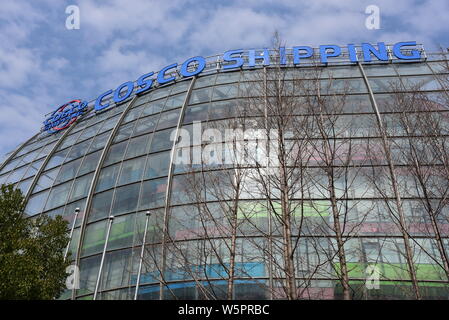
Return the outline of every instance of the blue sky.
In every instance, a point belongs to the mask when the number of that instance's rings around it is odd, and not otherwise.
[[[182,62],[191,56],[220,54],[229,49],[242,48],[269,47],[274,29],[279,31],[287,46],[301,45],[340,44],[384,41],[388,43],[413,40],[423,44],[428,51],[449,47],[448,24],[449,0],[384,0],[380,1],[368,0],[310,0],[182,1],[175,0],[153,1],[149,0],[107,1],[80,0],[66,1],[43,0],[39,1],[15,0],[2,2],[0,9],[0,154],[5,154],[37,132],[42,125],[44,115],[67,101],[77,98],[91,100],[106,90],[113,88],[125,81],[137,79],[141,74],[158,70],[168,64],[175,62]],[[380,9],[380,30],[368,30],[365,26],[365,8],[369,5],[377,5]],[[77,5],[80,9],[80,30],[68,30],[65,26],[67,15],[64,11],[68,5]]]

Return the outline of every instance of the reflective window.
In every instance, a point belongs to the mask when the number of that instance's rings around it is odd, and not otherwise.
[[[82,161],[81,157],[80,159],[67,163],[62,166],[58,176],[55,182],[56,183],[58,183],[66,181],[75,177],[79,167]]]
[[[134,120],[138,118],[143,110],[144,108],[144,106],[139,106],[141,107],[137,107],[130,110],[124,118],[122,123],[126,123]]]
[[[112,249],[111,250],[125,247],[130,246],[133,244],[134,235],[134,231],[138,231],[138,229],[135,230],[136,226],[135,224],[136,218],[136,214],[127,214],[129,215],[119,216],[114,218],[113,224],[111,228],[110,236],[108,245],[108,249]],[[120,269],[121,271],[124,269]]]
[[[180,109],[179,109],[168,112],[165,112],[161,114],[157,127],[157,130],[163,129],[175,126],[177,126],[178,121],[179,119]]]
[[[143,183],[142,188],[143,188],[140,201],[139,210],[143,210],[151,208],[160,207],[164,205],[165,201],[165,197],[167,185],[167,178],[162,178],[160,179],[151,180]]]
[[[168,174],[170,163],[170,151],[166,152],[164,152],[153,154],[148,157],[147,165],[145,174],[144,179],[149,179],[158,177],[163,176],[167,176]]]
[[[182,106],[184,102],[186,94],[187,93],[184,93],[172,96],[171,96],[167,99],[164,110],[167,110],[177,108]]]
[[[111,146],[105,159],[105,161],[104,165],[108,165],[116,162],[122,160],[128,141],[125,141],[121,142]]]
[[[23,178],[24,179],[35,175],[41,167],[44,160],[45,159],[41,159],[41,160],[36,161],[30,164],[26,173]]]
[[[133,158],[134,157],[148,153],[148,149],[151,139],[152,134],[149,134],[145,135],[130,139],[130,140],[126,154],[125,159]]]
[[[192,92],[189,103],[192,104],[204,102],[209,102],[211,93],[211,88],[209,87],[207,88],[206,88],[194,90]]]
[[[220,73],[217,75],[216,84],[221,84],[234,82],[238,82],[240,77],[240,72],[226,72],[224,73]]]
[[[129,183],[138,181],[141,179],[145,164],[146,157],[141,157],[139,158],[138,158],[123,162],[122,166],[121,173],[118,183],[118,185],[128,184]]]
[[[207,103],[208,104],[203,104],[190,107],[188,107],[186,111],[184,116],[183,123],[189,123],[195,121],[202,121],[207,120],[209,104]]]
[[[21,190],[23,195],[25,195],[28,191],[29,188],[31,184],[33,179],[31,177],[30,179],[24,180],[23,180],[19,183],[17,187]]]
[[[60,169],[60,167],[47,171],[44,172],[40,175],[36,185],[33,191],[34,192],[40,191],[50,187],[54,184],[55,179]]]
[[[65,204],[69,194],[72,183],[72,181],[65,183],[56,187],[52,188],[47,203],[45,207],[45,211]]]
[[[237,85],[221,85],[223,86],[218,86],[214,87],[214,91],[213,93],[212,100],[219,100],[232,98],[236,97],[238,93],[238,89]]]
[[[48,195],[48,190],[41,193],[31,196],[27,204],[25,211],[25,213],[31,216],[35,215],[41,212],[42,212],[46,200]]]
[[[237,106],[238,102],[238,100],[232,100],[230,101],[222,101],[214,102],[212,103],[210,108],[209,109],[209,120],[226,118],[237,116],[235,110]]]
[[[139,197],[140,183],[135,184],[118,188],[116,190],[114,201],[113,209],[112,214],[119,214],[134,211],[136,210]]]
[[[132,122],[121,126],[117,131],[117,132],[113,140],[114,143],[117,142],[121,141],[130,137],[134,127],[135,123],[136,122]]]
[[[64,160],[66,156],[69,151],[69,149],[65,149],[65,150],[55,153],[50,159],[48,163],[45,168],[46,170],[52,168],[61,164]]]
[[[145,108],[141,116],[141,117],[158,113],[163,110],[165,103],[165,99],[161,99],[163,100],[154,101],[148,104]]]
[[[72,201],[80,199],[87,196],[88,191],[92,180],[93,174],[89,174],[76,179],[70,196],[69,201]]]
[[[94,171],[97,165],[101,155],[101,150],[98,151],[90,154],[85,157],[79,169],[78,175],[82,175],[89,172]]]
[[[91,152],[102,148],[105,146],[106,142],[110,135],[110,134],[109,130],[108,132],[103,132],[105,133],[96,136],[93,140],[92,144],[91,144],[88,152],[90,153]]]
[[[113,190],[110,190],[99,194],[97,194],[93,197],[91,209],[90,209],[88,221],[92,221],[107,217],[109,216],[110,209],[112,201]]]
[[[155,126],[156,127],[159,117],[159,113],[155,115],[139,119],[134,130],[133,135],[138,135],[146,133],[150,133],[154,131]]]
[[[173,143],[170,139],[170,136],[173,130],[177,130],[174,127],[173,129],[169,129],[161,131],[154,133],[154,136],[151,145],[150,152],[155,152],[164,150],[171,149]]]
[[[105,190],[111,188],[115,185],[118,173],[119,173],[120,168],[120,164],[116,164],[112,166],[111,166],[101,169],[101,170],[96,187],[95,191],[100,191]]]
[[[92,139],[91,139],[78,144],[72,147],[72,148],[65,161],[66,162],[71,160],[76,159],[84,155],[87,151],[92,141]]]
[[[102,252],[104,246],[109,220],[104,220],[102,221],[91,224],[89,224],[86,228],[81,254],[83,256]],[[98,274],[98,270],[93,279],[93,287],[95,287],[95,282]],[[88,271],[80,268],[80,269],[84,271],[80,273],[85,276]],[[80,282],[82,281],[83,277],[80,277]],[[98,258],[102,258],[99,255]]]
[[[195,88],[200,88],[202,87],[211,85],[215,83],[216,74],[211,74],[213,75],[203,76],[202,76],[195,80],[194,87]]]

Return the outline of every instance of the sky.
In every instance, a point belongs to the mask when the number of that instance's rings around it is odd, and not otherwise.
[[[423,44],[427,52],[449,47],[448,24],[449,0],[366,0],[242,0],[238,1],[188,0],[113,0],[109,1],[79,0],[62,1],[46,0],[15,0],[2,2],[0,9],[0,155],[7,153],[39,131],[46,114],[66,102],[77,98],[88,101],[126,81],[134,80],[144,73],[159,71],[162,67],[175,62],[181,63],[192,56],[208,56],[234,49],[271,47],[271,41],[274,31],[278,31],[286,46],[307,45],[315,47],[325,44],[343,45],[350,43],[416,41]],[[65,10],[70,4],[79,7],[80,29],[66,29],[66,21],[69,16]],[[365,11],[370,4],[379,7],[380,29],[368,29],[365,23],[369,15]]]

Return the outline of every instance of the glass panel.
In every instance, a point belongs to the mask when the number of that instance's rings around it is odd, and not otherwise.
[[[41,160],[36,161],[30,164],[26,173],[23,178],[24,179],[35,175],[41,167],[44,160],[45,159],[41,159]]]
[[[143,210],[151,208],[160,207],[164,205],[165,201],[165,197],[167,185],[167,178],[160,178],[162,179],[157,179],[144,182],[142,187],[144,188],[142,192],[140,201],[139,210]]]
[[[205,104],[195,105],[196,106],[188,107],[187,109],[184,116],[183,123],[189,123],[195,121],[203,121],[207,120],[208,110],[209,106],[209,102]]]
[[[101,258],[101,255],[99,255],[80,260],[80,289],[76,290],[77,295],[80,295],[94,292]],[[92,299],[92,295],[87,297],[79,298],[82,299],[88,299],[88,300]]]
[[[136,122],[131,122],[133,123],[129,123],[120,127],[117,132],[116,135],[113,140],[114,143],[117,142],[121,141],[130,137],[134,127],[135,123]]]
[[[82,247],[81,254],[83,256],[102,252],[104,246],[106,235],[109,220],[105,220],[91,224],[89,224],[86,228],[83,245]],[[83,273],[81,267],[81,274]]]
[[[91,209],[89,215],[88,222],[92,221],[107,217],[109,216],[110,209],[112,201],[113,190],[109,190],[109,191],[98,194],[97,194],[93,197]]]
[[[91,152],[100,149],[104,147],[108,138],[109,138],[110,132],[111,131],[109,131],[95,137],[93,140],[92,144],[91,144],[88,152],[90,153]]]
[[[211,75],[205,76],[204,76],[197,78],[194,84],[194,88],[200,88],[206,86],[213,85],[215,82],[216,74]]]
[[[160,117],[160,119],[157,126],[157,130],[163,129],[175,126],[177,126],[178,120],[179,120],[180,108],[176,110],[162,113]]]
[[[80,199],[87,196],[88,191],[92,180],[93,174],[90,174],[76,179],[70,196],[69,201],[72,201]]]
[[[30,179],[24,180],[19,183],[17,187],[21,190],[23,195],[25,195],[27,193],[33,179],[31,177]]]
[[[171,89],[171,86],[169,86],[162,88],[158,88],[154,91],[153,92],[151,98],[153,100],[160,99],[158,98],[166,97],[169,93]]]
[[[51,158],[45,168],[45,170],[56,167],[57,166],[61,164],[64,160],[66,156],[69,151],[69,149],[65,149],[65,150],[57,152]]]
[[[128,184],[129,183],[138,181],[141,179],[144,168],[146,157],[142,157],[123,162],[122,166],[121,173],[119,180],[118,185]]]
[[[45,207],[45,210],[47,210],[58,207],[65,204],[69,194],[72,183],[72,181],[69,182],[53,188],[52,189],[49,196],[47,203]]]
[[[66,162],[71,160],[76,159],[84,155],[87,151],[92,141],[92,139],[91,139],[78,144],[72,147],[72,148],[65,161]]]
[[[148,150],[149,144],[151,140],[151,134],[146,134],[148,135],[145,135],[130,139],[130,142],[127,150],[126,153],[125,159],[127,159],[142,155],[148,153]]]
[[[95,152],[88,155],[84,158],[82,163],[79,169],[78,176],[95,170],[101,155],[101,150],[96,152]]]
[[[188,88],[190,84],[191,80],[189,79],[190,80],[182,81],[172,86],[171,96],[172,95],[185,91],[187,91]]]
[[[209,102],[211,93],[211,88],[209,87],[207,88],[193,90],[190,98],[189,104],[192,104],[204,102]]]
[[[134,136],[146,133],[150,133],[154,131],[154,127],[155,128],[159,118],[159,113],[155,115],[139,119],[134,130],[133,136],[134,134]]]
[[[232,100],[230,101],[221,101],[212,103],[211,107],[209,109],[209,120],[227,118],[236,116],[235,108],[236,109],[238,104],[238,100]]]
[[[187,93],[183,93],[178,95],[170,96],[167,100],[167,101],[165,105],[165,109],[163,110],[167,110],[177,108],[182,106],[184,102],[186,94]]]
[[[399,74],[402,75],[423,74],[432,74],[431,70],[430,70],[426,64],[427,63],[416,63],[418,64],[412,63],[414,64],[406,63],[396,63],[394,65],[398,71]]]
[[[55,179],[60,169],[60,167],[53,169],[45,172],[40,175],[36,185],[33,191],[34,192],[40,191],[50,187],[54,184]]]
[[[93,137],[97,132],[98,131],[101,124],[100,122],[100,124],[96,124],[92,126],[85,129],[79,138],[78,141],[80,141]],[[98,116],[91,118],[97,121],[101,119],[98,119]]]
[[[164,150],[169,149],[171,149],[173,142],[170,140],[170,136],[173,130],[177,130],[175,129],[168,129],[166,130],[160,131],[155,133],[151,144],[150,152],[155,152]]]
[[[163,100],[154,101],[149,104],[144,110],[141,116],[142,117],[147,115],[151,115],[157,113],[158,113],[162,110],[163,110],[165,103],[165,99],[161,99]]]
[[[135,222],[136,214],[129,214],[123,216],[115,217],[111,230],[108,246],[110,250],[126,247],[133,245],[134,232],[139,230],[135,230]],[[123,269],[120,269],[120,273],[124,271]]]
[[[117,115],[115,116],[105,120],[101,129],[100,132],[104,132],[109,130],[113,128],[116,124],[119,118],[119,115]]]
[[[219,73],[216,80],[216,84],[221,84],[234,82],[238,82],[240,77],[240,72],[228,72],[226,73]]]
[[[14,183],[18,181],[22,178],[28,167],[26,164],[25,166],[15,169],[10,175],[7,180],[9,184],[10,183]]]
[[[121,123],[126,123],[134,120],[138,118],[142,112],[144,107],[142,106],[138,107],[137,107],[130,110],[123,120],[123,122]]]
[[[79,167],[82,161],[81,157],[80,159],[67,163],[62,166],[58,176],[55,182],[56,183],[60,183],[66,181],[75,177]]]
[[[147,165],[145,174],[144,179],[149,179],[158,177],[163,176],[167,176],[170,164],[170,152],[160,152],[162,153],[153,154],[148,157]]]
[[[111,188],[115,185],[117,176],[119,172],[120,167],[120,163],[115,165],[111,166],[101,169],[101,170],[98,181],[96,187],[96,191],[100,191],[105,190]]]
[[[64,139],[64,140],[58,148],[58,150],[61,150],[67,147],[74,145],[80,135],[81,135],[82,131],[78,131],[78,132],[71,134]]]
[[[31,216],[41,213],[48,195],[48,190],[41,193],[31,196],[27,204],[25,211],[26,214]]]
[[[119,188],[116,189],[115,197],[114,201],[113,210],[113,214],[119,214],[127,212],[135,211],[137,206],[137,202],[139,197],[140,183],[135,184]]]
[[[237,97],[238,91],[238,87],[235,85],[226,85],[222,86],[216,86],[214,89],[212,100],[216,100],[227,99]]]
[[[104,165],[108,165],[116,162],[122,160],[123,156],[125,152],[126,144],[127,146],[128,141],[124,141],[117,144],[111,146],[106,157]]]
[[[128,285],[130,278],[132,267],[132,249],[119,250],[121,251],[108,252],[105,257],[103,271],[101,281],[101,289],[109,289]],[[116,226],[117,221],[114,220],[114,223],[112,225],[110,238],[108,243],[108,247],[113,244],[112,237],[112,233],[115,228],[119,229]],[[108,292],[109,297],[113,292]],[[103,299],[108,297],[102,296],[102,300]],[[116,246],[119,247],[124,247],[122,246]]]

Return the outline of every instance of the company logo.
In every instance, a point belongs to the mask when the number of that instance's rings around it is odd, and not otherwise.
[[[352,63],[369,63],[376,60],[388,62],[394,60],[411,61],[420,61],[424,52],[423,48],[418,48],[415,41],[399,42],[390,47],[383,42],[378,42],[377,46],[369,43],[363,43],[359,46],[350,43],[345,47],[334,45],[320,45],[318,49],[307,46],[296,46],[291,48],[279,47],[279,65],[283,66],[290,65],[297,67],[307,63],[308,58],[314,60],[319,57],[321,64],[325,66],[336,61],[348,60]],[[195,76],[203,72],[207,64],[206,57],[196,56],[186,60],[180,65],[174,63],[164,67],[156,74],[152,72],[143,74],[135,81],[126,81],[114,89],[109,89],[98,96],[91,105],[95,112],[99,112],[112,106],[117,105],[134,96],[152,89],[154,83],[156,82],[160,85],[176,81],[180,78],[185,78]],[[224,70],[243,68],[253,68],[259,65],[269,66],[271,62],[270,51],[266,49],[232,50],[226,51],[217,62],[217,68]],[[45,122],[45,131],[53,133],[68,127],[87,109],[87,103],[79,100],[73,100],[57,109]]]
[[[75,122],[80,115],[84,114],[87,109],[88,102],[75,99],[57,108],[44,122],[44,130],[52,133],[62,130],[70,126],[74,122]]]

